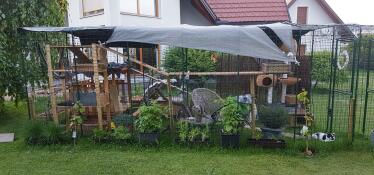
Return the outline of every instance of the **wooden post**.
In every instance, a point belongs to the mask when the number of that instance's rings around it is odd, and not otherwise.
[[[126,73],[127,81],[127,85],[128,101],[128,107],[131,108],[132,108],[132,89],[131,85],[132,87],[131,80],[131,69],[128,69]]]
[[[99,129],[103,129],[102,114],[102,107],[100,95],[101,94],[100,89],[99,72],[97,49],[97,48],[96,44],[92,44],[92,54],[93,60],[94,78],[94,82],[96,97],[96,102],[98,119]]]
[[[144,68],[143,65],[143,49],[141,48],[139,48],[139,60],[141,64],[140,65],[140,70],[142,73]]]
[[[348,118],[349,116],[348,121],[348,139],[349,143],[352,143],[353,139],[353,114],[354,98],[351,98],[349,102],[349,114]]]
[[[255,139],[256,135],[256,119],[257,109],[256,102],[255,85],[255,81],[256,77],[255,76],[251,76],[250,79],[250,91],[252,99],[252,107],[251,116],[252,114],[251,119],[252,119],[251,124],[252,138]]]
[[[48,71],[49,89],[51,97],[51,105],[52,117],[55,124],[59,124],[58,123],[57,106],[56,97],[54,89],[54,80],[52,71],[53,71],[51,58],[51,54],[50,45],[47,44],[45,47],[46,55],[47,67]]]
[[[108,127],[110,128],[111,120],[111,103],[109,93],[109,87],[108,74],[107,69],[106,69],[103,74],[104,78],[104,82],[103,80],[104,86],[105,103],[104,105],[106,109],[106,118],[108,123]]]
[[[172,98],[171,89],[171,83],[169,75],[167,78],[167,84],[168,100],[169,113],[170,121],[170,128],[171,130],[174,129],[173,125],[174,127],[173,112]]]
[[[30,99],[31,98],[29,101],[31,113],[32,119],[34,120],[36,119],[36,115],[35,102],[35,96],[36,98],[34,86],[32,86],[31,95]]]

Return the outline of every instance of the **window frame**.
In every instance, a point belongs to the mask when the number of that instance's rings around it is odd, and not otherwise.
[[[103,15],[105,11],[104,9],[105,9],[104,5],[102,9],[100,9],[96,10],[87,12],[85,12],[84,7],[84,3],[83,1],[85,0],[80,0],[79,3],[80,7],[79,7],[81,12],[80,15],[81,13],[81,18],[85,18],[94,16]]]
[[[136,0],[137,4],[137,9],[136,11],[138,12],[134,13],[130,12],[120,11],[121,14],[125,15],[129,15],[145,17],[156,18],[160,18],[160,1],[162,0],[153,0],[155,4],[154,7],[155,5],[155,15],[151,15],[143,14],[140,13],[141,9],[140,11],[140,0]]]

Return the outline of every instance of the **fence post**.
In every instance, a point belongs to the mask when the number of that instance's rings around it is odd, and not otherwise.
[[[51,108],[53,120],[55,124],[58,124],[57,105],[56,102],[56,97],[54,89],[54,85],[53,72],[52,74],[53,69],[52,65],[51,54],[50,45],[47,44],[45,47],[46,55],[47,67],[48,71],[49,87],[51,98]]]

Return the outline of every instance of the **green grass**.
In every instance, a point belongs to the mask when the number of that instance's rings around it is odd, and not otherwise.
[[[319,148],[319,152],[315,157],[307,158],[301,153],[291,147],[284,150],[267,150],[257,149],[245,146],[238,150],[221,150],[218,146],[206,147],[186,147],[173,145],[164,140],[159,147],[148,147],[137,145],[122,146],[118,145],[94,145],[87,139],[81,139],[75,147],[71,145],[39,146],[29,146],[25,145],[22,137],[25,124],[28,122],[25,104],[21,103],[17,108],[11,104],[6,104],[6,114],[0,116],[0,132],[15,132],[17,137],[16,141],[12,143],[0,144],[0,174],[291,174],[338,174],[374,174],[374,151],[367,146],[369,141],[364,140],[351,148],[343,148],[339,145],[318,143],[314,145]]]

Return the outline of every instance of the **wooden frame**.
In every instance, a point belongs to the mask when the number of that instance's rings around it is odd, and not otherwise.
[[[154,1],[154,5],[155,11],[154,15],[151,15],[143,14],[139,11],[141,10],[140,5],[140,0],[136,0],[136,5],[137,5],[136,9],[136,13],[131,12],[121,11],[121,14],[134,15],[139,16],[150,17],[154,17],[158,18],[160,14],[160,7],[159,9],[160,1],[158,0],[151,0]]]

